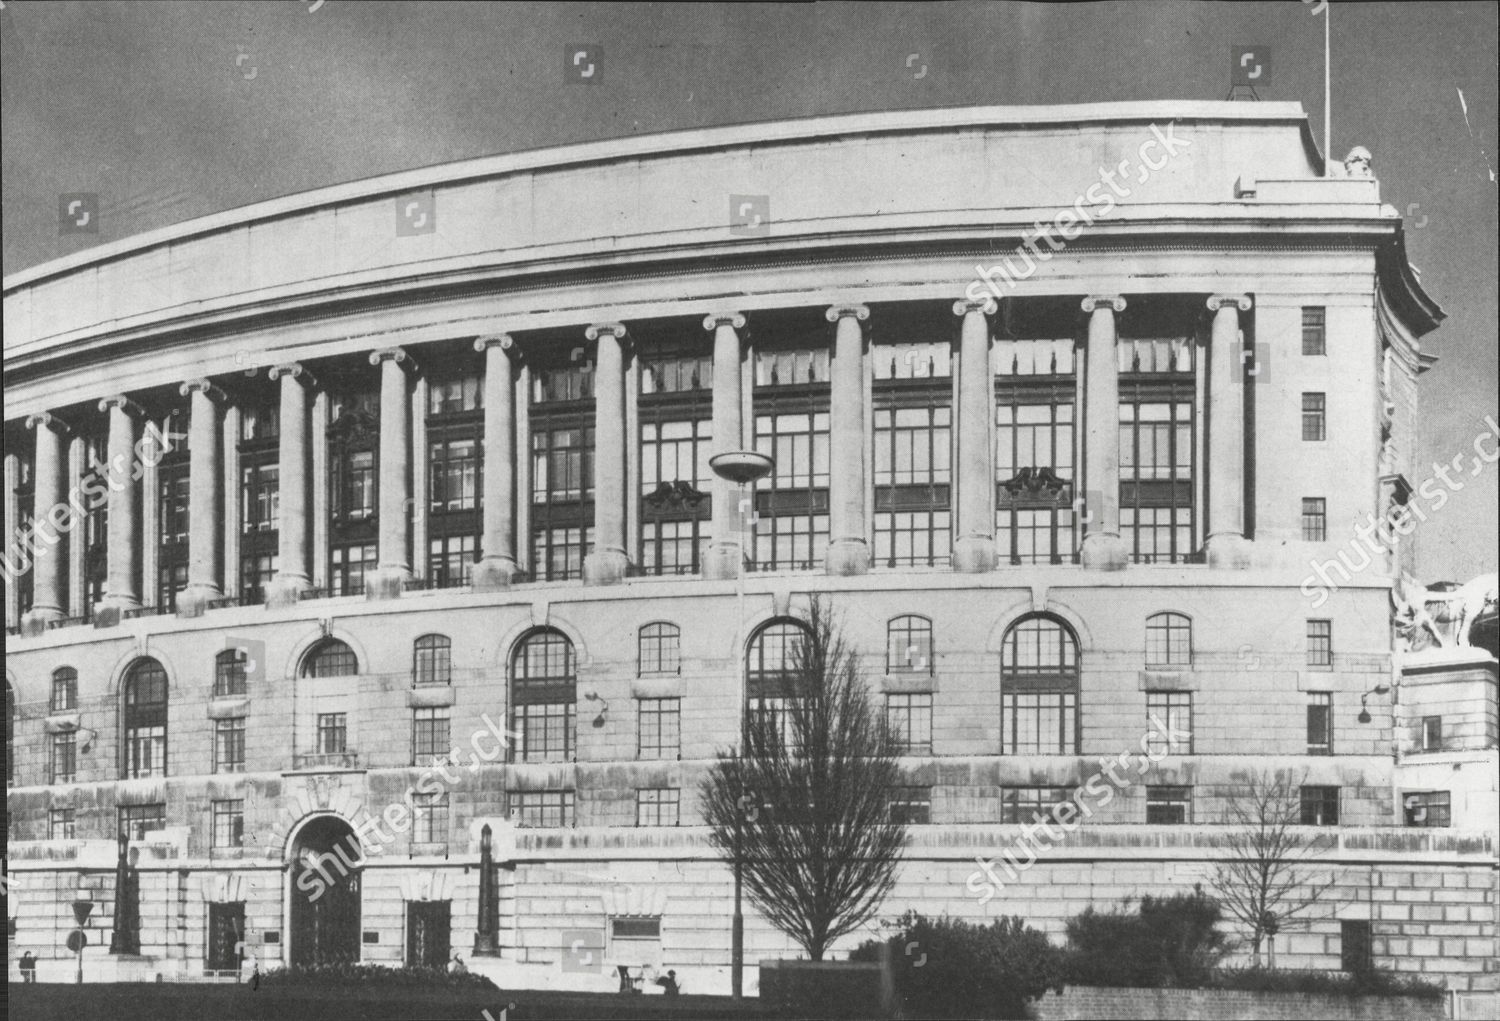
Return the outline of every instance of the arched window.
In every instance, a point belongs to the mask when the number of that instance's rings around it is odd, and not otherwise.
[[[1145,661],[1147,666],[1190,666],[1192,661],[1192,627],[1190,619],[1184,615],[1172,612],[1161,612],[1147,618],[1146,637],[1146,656]]]
[[[50,701],[50,712],[60,712],[73,710],[78,707],[77,696],[77,669],[64,666],[53,671]]]
[[[1002,640],[1002,754],[1078,754],[1078,704],[1079,672],[1077,642],[1070,630],[1054,618],[1032,614],[1013,623]]]
[[[518,735],[515,754],[518,761],[566,761],[572,758],[576,743],[576,658],[572,643],[564,634],[553,629],[541,629],[528,634],[517,646],[511,662],[511,728]]]
[[[214,697],[240,696],[246,694],[246,677],[248,653],[245,647],[223,649],[215,655],[215,676]]]
[[[301,676],[310,678],[348,676],[359,673],[357,659],[352,649],[345,643],[336,639],[327,639],[314,647],[304,658]]]
[[[438,685],[446,685],[451,683],[451,641],[446,635],[430,634],[419,637],[414,643],[413,686]]]
[[[166,776],[167,756],[167,716],[168,704],[167,675],[159,662],[150,658],[138,659],[129,669],[124,681],[125,727],[124,760],[124,777],[130,779]]]
[[[639,676],[662,675],[676,675],[680,673],[680,627],[670,623],[658,622],[645,625],[640,629],[638,644],[638,672]]]
[[[753,635],[748,648],[747,671],[747,720],[770,726],[785,744],[796,745],[796,737],[793,714],[798,698],[797,691],[798,669],[805,645],[811,636],[807,626],[796,620],[784,619],[766,624]]]
[[[918,615],[905,615],[892,618],[888,624],[886,670],[887,674],[902,673],[930,674],[932,670],[932,623],[928,618]]]

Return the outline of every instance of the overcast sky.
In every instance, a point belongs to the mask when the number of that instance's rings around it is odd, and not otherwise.
[[[0,129],[5,274],[105,241],[264,199],[403,169],[515,150],[664,130],[856,111],[982,104],[1045,104],[1138,99],[1224,99],[1229,91],[1229,46],[1258,43],[1271,48],[1270,82],[1257,90],[1263,99],[1301,101],[1322,136],[1322,21],[1311,4],[1289,0],[1228,4],[1193,2],[735,5],[356,2],[352,0],[138,0],[86,3],[5,0],[0,21]],[[1415,483],[1472,446],[1497,410],[1497,221],[1496,198],[1497,5],[1488,3],[1336,3],[1333,7],[1334,151],[1340,157],[1355,143],[1372,150],[1384,200],[1407,213],[1409,256],[1450,318],[1422,344],[1442,362],[1421,380],[1426,433]],[[1490,463],[1419,530],[1419,569],[1425,581],[1496,571],[1500,464]],[[98,193],[102,222],[98,235],[58,235],[57,197],[62,192]],[[602,83],[586,88],[563,81],[562,53],[571,43],[602,46]]]

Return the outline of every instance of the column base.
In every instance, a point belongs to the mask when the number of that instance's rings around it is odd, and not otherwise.
[[[479,956],[500,957],[500,952],[495,934],[476,934],[472,955]]]
[[[515,577],[519,572],[519,566],[512,558],[500,556],[482,558],[474,567],[472,577],[472,586],[475,591],[498,591],[510,588]]]
[[[1234,532],[1224,532],[1210,535],[1205,542],[1206,563],[1213,568],[1244,570],[1252,566],[1253,543],[1241,534]]]
[[[627,573],[629,561],[624,551],[619,549],[599,549],[586,555],[583,565],[583,577],[585,584],[596,585],[616,584],[624,580]]]
[[[703,578],[711,580],[730,580],[740,577],[743,572],[743,548],[736,543],[711,544],[701,560],[701,571]]]
[[[23,615],[20,622],[23,635],[32,636],[45,633],[49,621],[63,619],[64,613],[60,607],[35,607]]]
[[[993,571],[997,565],[997,553],[995,541],[992,537],[979,535],[959,537],[954,546],[951,557],[951,565],[954,571],[964,573],[981,573]]]
[[[1081,563],[1085,568],[1111,571],[1124,570],[1128,563],[1128,550],[1121,536],[1115,533],[1094,532],[1085,537],[1081,549]]]
[[[222,594],[217,587],[209,586],[190,586],[177,597],[177,616],[184,618],[193,618],[202,616],[207,609],[210,601],[222,598]]]
[[[265,588],[265,604],[267,608],[276,608],[294,605],[299,602],[302,595],[311,589],[311,584],[305,576],[278,575]]]
[[[402,566],[395,567],[380,567],[366,578],[364,592],[367,601],[373,601],[399,598],[405,590],[407,582],[413,577],[409,568]]]
[[[844,538],[831,541],[827,551],[825,562],[825,572],[832,576],[841,576],[862,575],[868,573],[870,556],[868,547],[863,539]]]

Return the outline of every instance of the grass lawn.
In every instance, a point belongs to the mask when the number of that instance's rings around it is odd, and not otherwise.
[[[504,1009],[506,1021],[620,1019],[681,1019],[687,1021],[770,1018],[776,1016],[751,997],[737,1010],[729,997],[599,994],[552,991],[513,991],[485,994],[467,990],[314,986],[309,988],[251,990],[248,985],[127,983],[74,985],[37,983],[8,986],[8,1016],[15,1021],[256,1021],[296,1021],[303,1018],[321,1021],[450,1021],[486,1021],[485,1010],[493,1021],[500,1021]]]

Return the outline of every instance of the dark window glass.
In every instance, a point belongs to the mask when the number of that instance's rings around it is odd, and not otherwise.
[[[1303,307],[1301,311],[1302,329],[1302,353],[1306,356],[1318,356],[1326,354],[1326,307]]]
[[[1403,802],[1405,825],[1412,827],[1447,827],[1451,825],[1451,799],[1449,791],[1428,791],[1424,792],[1409,792],[1404,795]]]
[[[1337,825],[1339,821],[1339,799],[1340,789],[1336,786],[1302,786],[1300,790],[1301,806],[1301,821],[1302,825],[1325,826]]]
[[[451,658],[451,641],[447,636],[433,634],[419,637],[414,644],[413,684],[417,686],[450,684],[452,679]]]
[[[1190,666],[1192,661],[1192,628],[1190,619],[1178,613],[1164,612],[1153,615],[1147,619],[1146,640],[1146,666]]]
[[[1301,520],[1303,541],[1321,542],[1326,541],[1327,527],[1326,498],[1303,497],[1301,503],[1302,509]]]
[[[1191,822],[1191,788],[1179,786],[1147,786],[1147,824],[1186,824]]]
[[[142,659],[131,667],[125,682],[125,722],[124,777],[131,778],[166,777],[167,753],[167,677],[161,665],[153,659]]]
[[[1307,754],[1332,755],[1332,694],[1327,692],[1309,692],[1308,696],[1307,715]]]
[[[1318,392],[1303,392],[1302,397],[1302,440],[1307,441],[1322,441],[1326,439],[1326,394]]]
[[[637,789],[637,814],[636,823],[637,827],[652,826],[675,826],[679,824],[679,804],[680,790],[673,788]]]
[[[327,677],[356,675],[359,671],[357,659],[352,649],[345,643],[336,639],[328,639],[316,646],[305,658],[302,671],[302,677]]]
[[[1372,927],[1370,921],[1341,921],[1341,970],[1358,974],[1367,974],[1373,970],[1373,950]]]
[[[49,711],[54,712],[70,711],[77,708],[77,671],[70,667],[61,667],[53,671]]]

